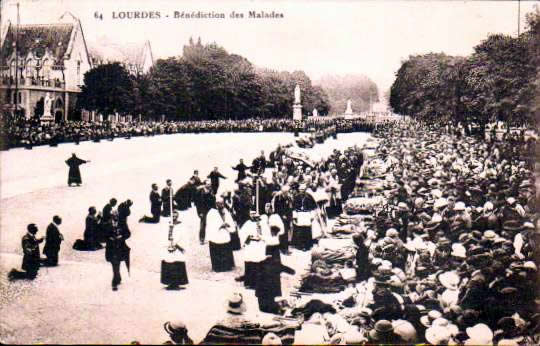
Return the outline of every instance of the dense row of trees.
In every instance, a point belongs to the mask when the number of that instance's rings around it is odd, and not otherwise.
[[[390,104],[395,112],[429,120],[438,120],[478,124],[482,126],[491,121],[500,120],[512,125],[530,124],[535,121],[539,104],[535,99],[540,92],[539,78],[540,74],[540,13],[538,9],[533,13],[527,15],[527,30],[518,37],[513,37],[500,34],[491,35],[474,48],[474,53],[467,57],[456,57],[438,53],[411,56],[402,63],[390,92]]]
[[[159,117],[164,114],[168,119],[181,120],[267,118],[291,117],[295,85],[299,84],[302,91],[302,101],[304,114],[310,114],[315,107],[321,115],[327,114],[330,107],[327,95],[321,87],[312,85],[310,78],[302,71],[288,72],[281,72],[255,68],[246,58],[235,54],[230,54],[223,48],[214,43],[202,45],[200,41],[195,44],[191,39],[189,44],[184,46],[182,56],[158,60],[147,74],[131,75],[118,63],[97,66],[85,74],[83,87],[79,99],[78,107],[90,110],[94,110],[103,114],[140,114],[146,117]]]
[[[357,113],[368,111],[370,107],[370,102],[372,104],[379,101],[377,85],[370,79],[363,75],[357,75],[350,74],[342,76],[332,75],[323,76],[316,84],[321,85],[328,96],[330,105],[330,113],[335,114],[342,114],[346,111],[347,100],[351,99],[353,111]]]

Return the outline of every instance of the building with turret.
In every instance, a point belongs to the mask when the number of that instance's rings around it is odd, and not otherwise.
[[[77,94],[80,93],[84,75],[92,67],[80,19],[67,12],[59,18],[58,23],[14,25],[10,23],[7,29],[0,53],[0,94],[3,113],[16,114],[25,118],[40,117],[44,114],[44,99],[48,96],[53,99],[50,112],[53,116],[55,121],[76,120],[80,119],[80,113],[75,110]]]

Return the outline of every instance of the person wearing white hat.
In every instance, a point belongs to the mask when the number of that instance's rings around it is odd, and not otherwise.
[[[466,333],[469,339],[465,341],[465,345],[489,345],[493,343],[493,337],[494,335],[491,329],[485,324],[480,323],[470,327],[466,328]]]
[[[194,345],[193,340],[189,337],[187,329],[185,325],[182,321],[169,321],[164,324],[164,328],[171,340],[164,343],[167,344],[172,344],[174,341],[174,344],[187,345]]]
[[[261,342],[262,345],[282,345],[281,339],[274,333],[270,332],[271,333],[267,333],[263,338]]]

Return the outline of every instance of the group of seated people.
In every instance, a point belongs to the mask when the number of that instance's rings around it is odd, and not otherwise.
[[[337,300],[333,298],[325,302],[312,299],[293,310],[300,311],[302,318],[295,321],[296,338],[289,333],[268,337],[265,342],[288,343],[368,344],[495,345],[527,345],[540,343],[540,302],[538,295],[540,252],[540,227],[534,165],[530,158],[532,141],[506,138],[489,140],[459,136],[440,126],[412,121],[379,128],[374,135],[380,141],[372,160],[380,163],[377,172],[370,163],[361,177],[382,181],[375,193],[384,196],[385,207],[374,210],[371,223],[366,221],[367,227],[359,227],[350,240],[356,250],[354,267],[356,274]],[[231,316],[213,327],[203,342],[243,343],[250,338],[245,334],[249,323],[265,326],[263,322],[245,318],[241,310],[233,309]],[[316,180],[308,177],[312,171],[283,176],[288,168],[286,158],[276,165],[276,182],[284,181],[286,188],[298,189],[293,200]],[[372,196],[375,191],[369,191],[358,178],[351,184],[356,196]],[[326,164],[340,166],[341,155],[337,153]],[[258,331],[256,340],[259,344],[269,332]],[[236,307],[243,304],[239,296],[228,301]],[[318,179],[329,180],[321,169],[314,174]],[[272,313],[284,313],[288,302],[281,302],[281,308]],[[282,195],[282,191],[274,193],[271,204]],[[324,250],[317,246],[312,253],[312,257]],[[235,327],[237,334],[223,332]],[[256,215],[248,215],[248,219],[257,222]],[[246,191],[241,182],[237,190]],[[293,220],[292,225],[294,239],[295,224]]]
[[[150,136],[163,134],[186,133],[248,132],[317,132],[332,128],[332,132],[371,132],[376,124],[362,119],[347,120],[339,118],[296,121],[291,119],[260,119],[226,120],[180,121],[140,121],[118,122],[105,121],[101,122],[73,121],[43,124],[37,118],[27,119],[15,119],[7,118],[2,121],[0,137],[5,138],[2,150],[18,147],[24,147],[30,150],[33,146],[44,145],[54,146],[60,143],[87,141],[113,140],[115,138],[129,138],[137,136]]]

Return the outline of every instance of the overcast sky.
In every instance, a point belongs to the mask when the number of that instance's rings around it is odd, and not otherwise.
[[[242,55],[258,66],[290,71],[303,70],[314,80],[325,74],[361,73],[376,81],[382,91],[389,88],[401,61],[411,54],[434,52],[443,52],[453,55],[466,55],[471,53],[473,47],[491,33],[517,34],[518,3],[514,1],[305,1],[197,1],[155,0],[151,1],[131,0],[104,1],[100,0],[19,0],[21,23],[40,23],[55,22],[64,11],[70,11],[81,20],[87,43],[94,44],[101,39],[116,42],[142,42],[147,39],[151,42],[154,58],[180,55],[182,46],[188,42],[190,36],[201,37],[203,42],[215,41],[229,51]],[[225,13],[226,19],[173,19],[174,11],[193,11]],[[113,19],[113,11],[159,11],[162,19]],[[2,20],[16,21],[16,0],[1,0],[3,9]],[[283,13],[284,19],[247,19],[248,11],[261,11]],[[525,26],[525,13],[532,11],[535,1],[521,1],[521,31]],[[245,15],[244,19],[230,19],[229,14],[234,11]],[[94,18],[96,12],[103,15],[103,20]]]

